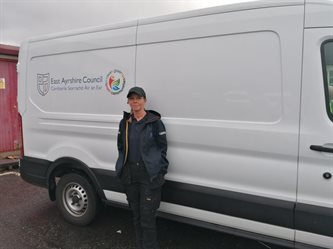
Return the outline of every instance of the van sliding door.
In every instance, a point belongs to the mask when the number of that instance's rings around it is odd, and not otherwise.
[[[304,37],[304,53],[301,120],[300,135],[299,170],[298,189],[296,211],[296,241],[310,244],[316,242],[318,246],[329,248],[333,248],[333,35],[333,28],[326,28],[320,29],[306,29]]]

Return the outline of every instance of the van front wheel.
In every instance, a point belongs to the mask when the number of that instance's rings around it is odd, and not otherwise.
[[[87,179],[82,176],[78,174],[67,174],[62,177],[59,181],[56,190],[56,200],[57,206],[60,211],[65,219],[69,222],[76,225],[80,225],[84,226],[92,222],[97,212],[98,200],[96,193],[94,189]]]

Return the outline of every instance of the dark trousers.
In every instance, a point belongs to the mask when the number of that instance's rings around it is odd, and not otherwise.
[[[133,218],[136,235],[136,239],[138,248],[143,249],[157,249],[158,247],[157,241],[156,224],[156,210],[159,208],[161,196],[161,188],[151,188],[151,184],[146,170],[142,163],[130,163],[126,165],[130,171],[131,183],[125,185],[125,189],[129,205],[133,213]]]

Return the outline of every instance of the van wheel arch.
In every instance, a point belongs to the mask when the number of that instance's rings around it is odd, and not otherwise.
[[[79,160],[74,158],[67,157],[63,158],[60,158],[53,162],[49,168],[47,174],[48,184],[47,186],[50,200],[55,201],[56,197],[57,179],[67,174],[74,173],[83,176],[92,186],[95,190],[100,200],[106,200],[105,195],[95,175],[92,171],[86,164]]]

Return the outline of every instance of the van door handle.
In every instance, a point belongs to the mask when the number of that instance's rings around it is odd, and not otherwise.
[[[333,153],[333,148],[330,148],[318,145],[311,145],[310,148],[311,150],[318,151],[322,152]]]

